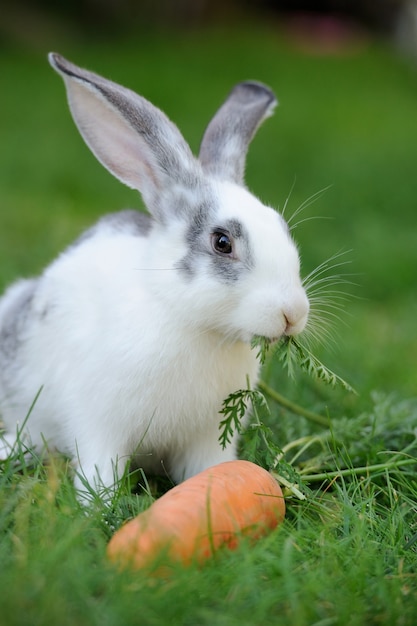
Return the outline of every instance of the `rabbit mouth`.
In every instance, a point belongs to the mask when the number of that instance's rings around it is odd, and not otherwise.
[[[263,337],[263,339],[267,345],[272,345],[280,341],[284,335],[285,334],[283,334],[279,336],[269,337]]]
[[[258,346],[264,349],[268,349],[272,345],[276,344],[282,339],[283,335],[271,337],[269,337],[262,335],[253,335],[251,341],[252,348]]]

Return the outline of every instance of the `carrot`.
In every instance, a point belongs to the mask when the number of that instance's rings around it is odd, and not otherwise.
[[[240,537],[258,538],[274,528],[285,518],[285,504],[281,488],[269,472],[251,462],[239,460],[225,462],[205,470],[173,488],[157,500],[146,510],[120,528],[109,541],[107,552],[110,560],[124,566],[140,569],[162,559],[164,564],[175,562],[187,565],[193,562],[201,563],[211,557],[221,545],[233,549],[239,544]]]

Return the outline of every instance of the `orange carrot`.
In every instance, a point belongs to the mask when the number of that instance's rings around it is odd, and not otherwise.
[[[209,558],[221,545],[234,549],[242,536],[254,539],[265,534],[277,526],[285,517],[285,504],[281,488],[269,472],[248,461],[240,460],[225,462],[207,469],[173,488],[153,503],[147,510],[128,522],[115,533],[108,545],[108,555],[111,560],[121,565],[138,569],[156,562],[159,557],[164,559],[164,563],[175,562],[187,565],[194,561],[200,563]]]

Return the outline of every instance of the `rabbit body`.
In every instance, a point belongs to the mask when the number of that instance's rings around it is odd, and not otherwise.
[[[85,479],[96,488],[113,485],[131,457],[146,471],[169,473],[177,483],[209,466],[236,457],[236,436],[224,450],[219,444],[219,411],[225,398],[234,391],[256,384],[259,366],[251,341],[256,334],[273,339],[302,331],[308,315],[308,302],[299,277],[299,256],[282,216],[256,199],[242,184],[244,155],[250,139],[274,100],[268,89],[255,83],[235,90],[211,122],[202,143],[199,160],[193,157],[175,126],[155,107],[139,96],[53,55],[50,62],[66,81],[71,111],[84,139],[102,163],[123,182],[140,190],[152,217],[131,210],[104,217],[55,260],[39,278],[19,281],[9,288],[0,301],[0,413],[6,426],[3,455],[11,449],[18,428],[35,448],[47,443],[74,458],[79,488]],[[237,117],[234,129],[229,122]]]

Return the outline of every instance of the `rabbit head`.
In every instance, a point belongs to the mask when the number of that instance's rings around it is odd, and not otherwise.
[[[242,82],[233,89],[208,126],[203,138],[198,159],[194,157],[176,126],[158,109],[142,97],[123,87],[77,67],[53,52],[49,57],[52,67],[64,77],[71,112],[84,140],[101,163],[115,176],[127,185],[140,191],[153,220],[144,264],[150,271],[147,280],[149,289],[185,327],[218,332],[229,340],[249,342],[257,334],[273,340],[285,334],[296,334],[304,328],[310,307],[299,276],[299,256],[284,219],[273,209],[265,206],[246,189],[243,179],[246,154],[250,142],[262,120],[271,114],[277,100],[269,88],[257,82]]]

